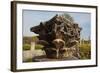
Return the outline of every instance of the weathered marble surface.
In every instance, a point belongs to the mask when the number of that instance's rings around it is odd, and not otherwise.
[[[41,23],[37,26],[36,26],[30,28],[31,32],[33,32],[40,35],[38,37],[40,41],[39,43],[45,46],[43,47],[45,48],[43,48],[45,52],[47,57],[46,60],[48,60],[48,58],[56,58],[54,59],[58,58],[62,58],[62,59],[64,58],[64,54],[67,52],[61,51],[65,48],[67,48],[71,49],[72,47],[75,48],[76,51],[70,53],[74,53],[72,55],[78,58],[79,58],[79,49],[77,45],[79,43],[80,39],[80,35],[81,29],[78,24],[79,23],[76,23],[72,21],[71,21],[63,15],[55,15],[54,17],[47,21],[39,22]],[[67,59],[71,58],[69,59],[74,59],[70,57]]]

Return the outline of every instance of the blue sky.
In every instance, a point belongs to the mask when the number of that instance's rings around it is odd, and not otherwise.
[[[57,14],[61,14],[66,13],[71,15],[76,23],[80,24],[79,25],[82,29],[81,34],[81,38],[88,39],[90,37],[91,33],[91,14],[89,13],[84,13],[80,12],[82,13],[72,12],[57,12],[51,11],[53,12],[49,11],[39,11],[27,10],[23,10],[23,17],[22,15],[23,19],[22,17],[23,21],[23,24],[22,22],[23,26],[23,36],[32,36],[35,34],[32,32],[30,32],[30,28],[34,26],[39,25],[40,22],[42,21],[43,22],[47,21]]]

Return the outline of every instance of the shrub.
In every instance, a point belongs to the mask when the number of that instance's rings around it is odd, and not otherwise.
[[[36,44],[35,47],[35,49],[43,49],[44,46],[40,44]]]
[[[31,46],[30,44],[24,44],[23,46],[23,50],[30,50]]]
[[[33,36],[32,39],[34,41],[38,40],[38,37],[37,36]]]

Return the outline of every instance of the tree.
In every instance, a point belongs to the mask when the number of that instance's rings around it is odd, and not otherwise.
[[[64,13],[63,15],[64,17],[72,22],[74,22],[74,20],[72,16],[67,13]]]

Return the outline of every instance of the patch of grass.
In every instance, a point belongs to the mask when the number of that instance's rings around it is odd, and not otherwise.
[[[41,49],[43,49],[44,46],[40,44],[36,44],[35,47],[36,50]]]
[[[23,50],[30,50],[31,46],[30,44],[24,44],[23,46]]]
[[[90,59],[91,57],[91,45],[86,43],[85,43],[83,44],[82,44],[79,46],[80,50],[81,59]]]
[[[38,37],[37,36],[33,36],[32,38],[32,42],[33,40],[34,42],[38,40]]]

